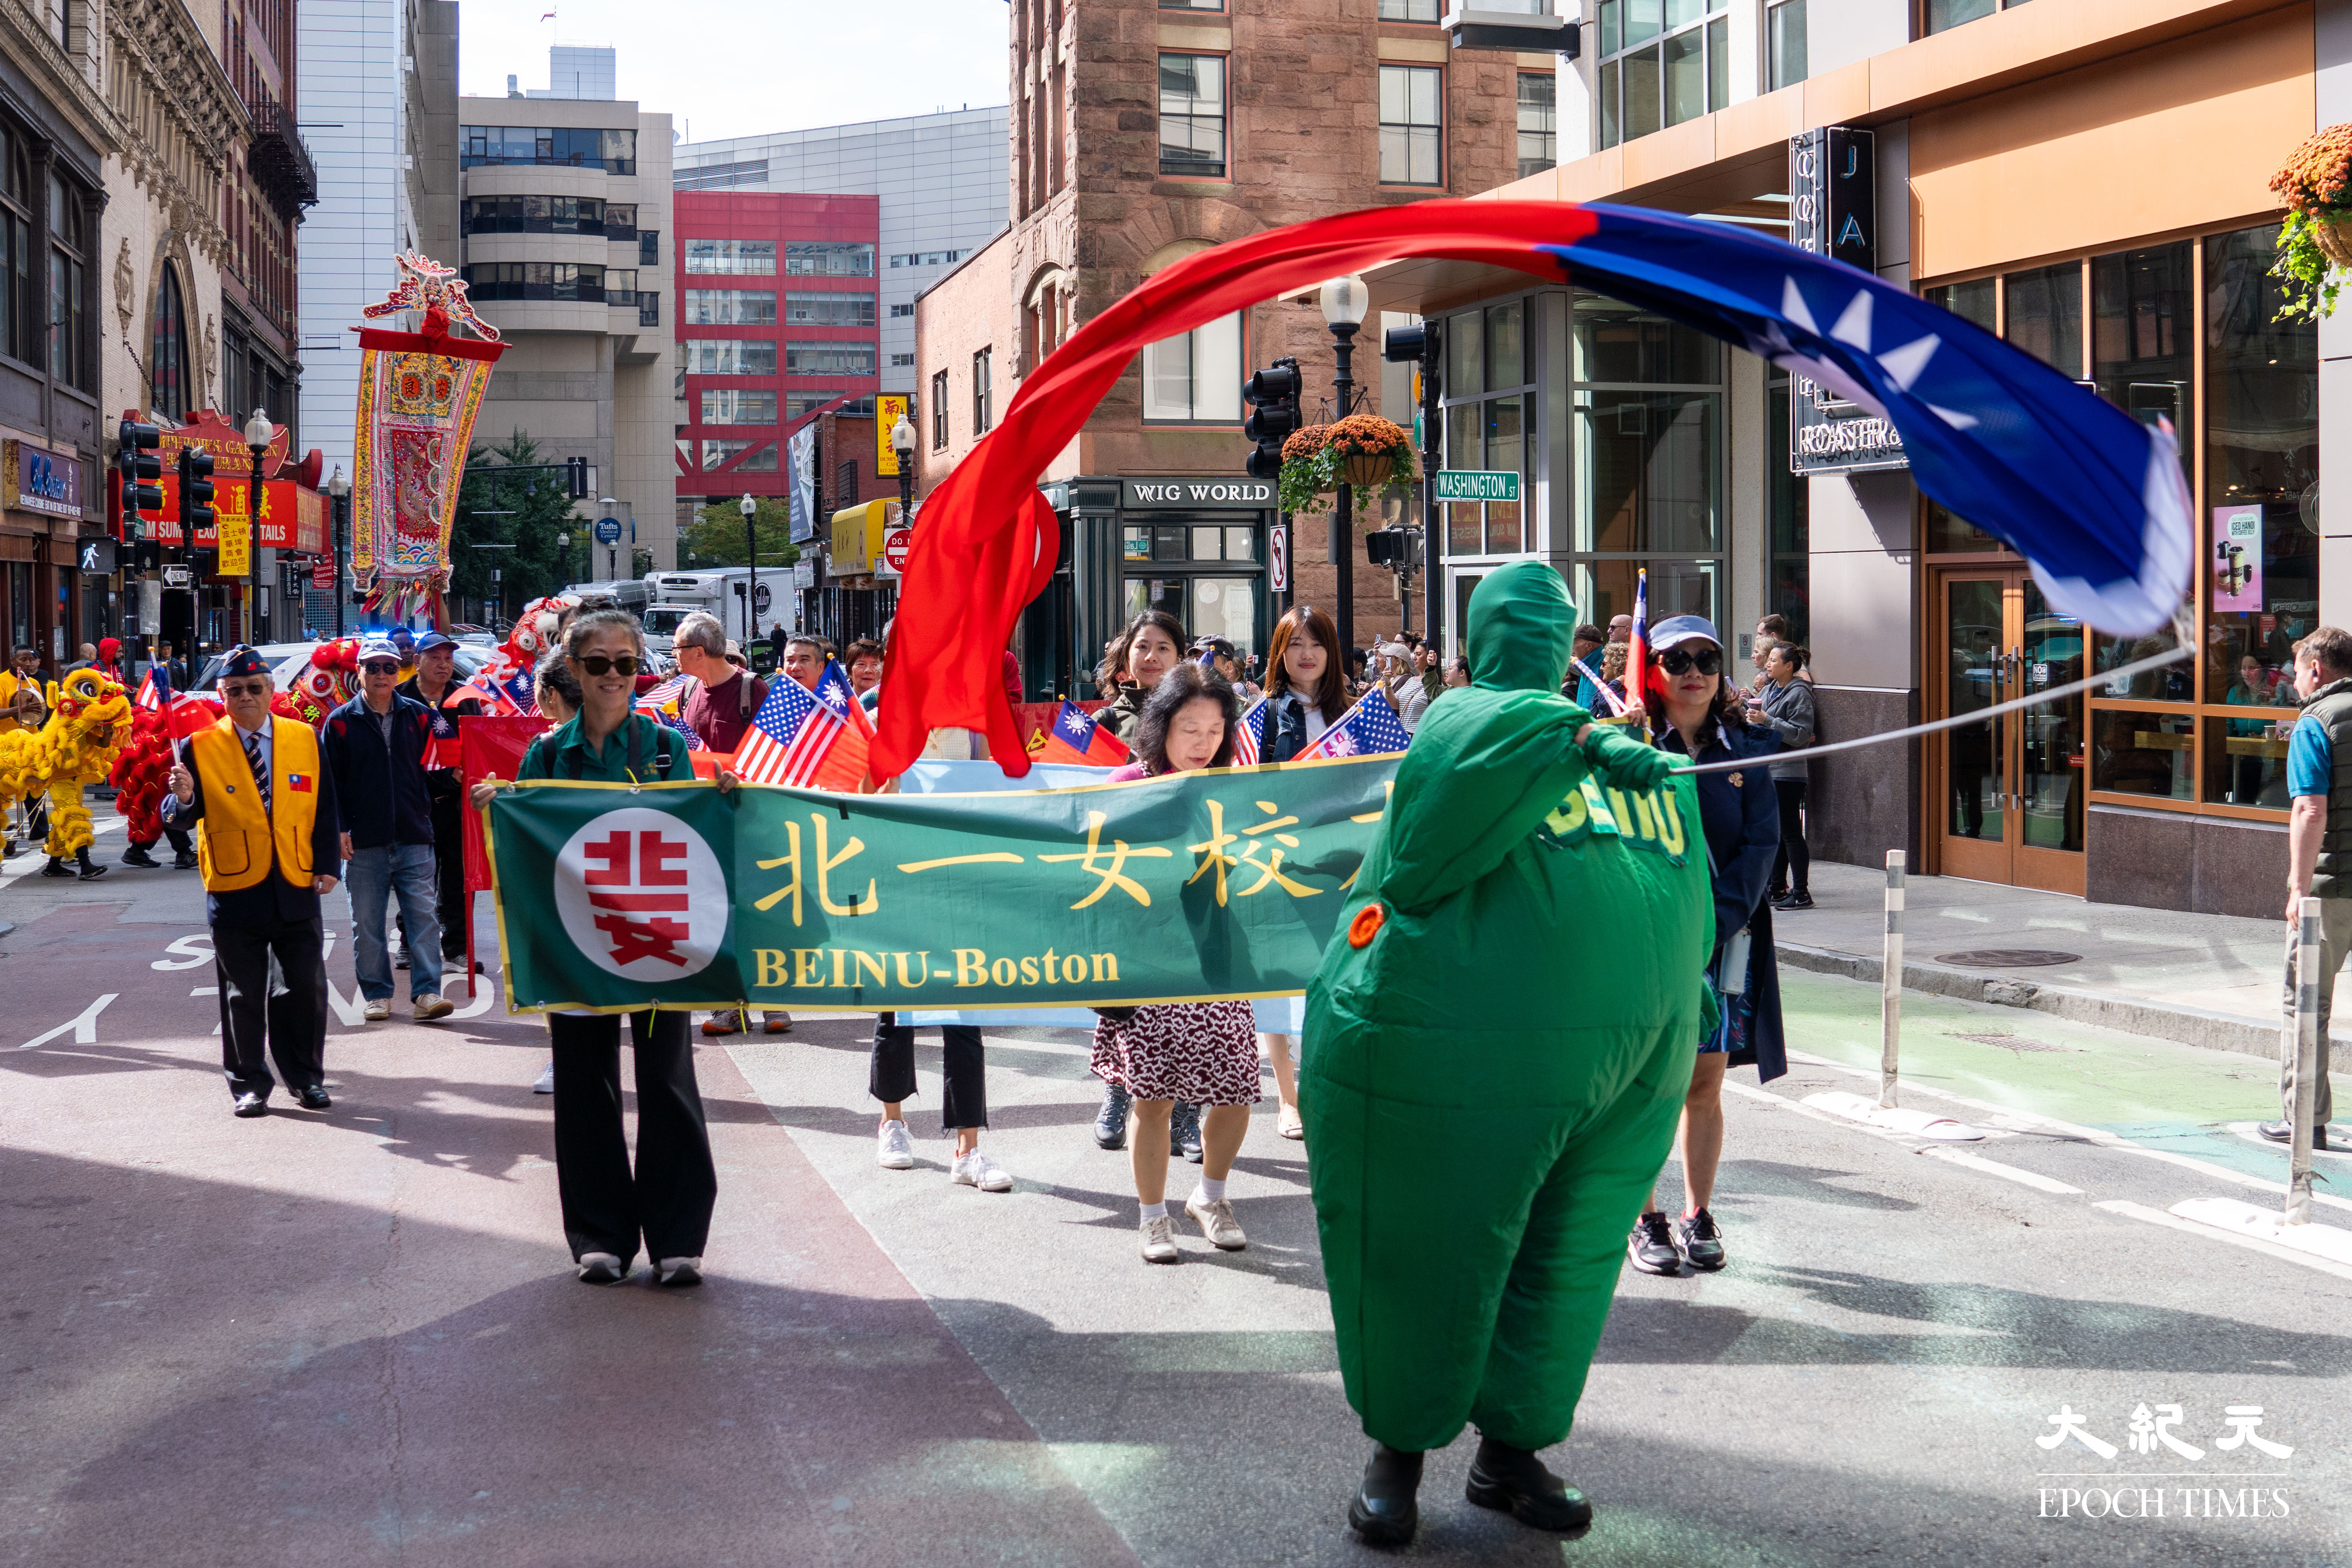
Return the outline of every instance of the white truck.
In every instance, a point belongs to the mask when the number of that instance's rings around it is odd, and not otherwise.
[[[792,567],[762,568],[758,574],[758,595],[750,606],[754,620],[747,620],[747,603],[752,574],[749,568],[650,573],[643,579],[648,603],[643,617],[648,649],[665,660],[672,658],[671,639],[678,625],[692,613],[704,612],[719,616],[730,638],[745,645],[781,624],[793,630],[797,600]]]

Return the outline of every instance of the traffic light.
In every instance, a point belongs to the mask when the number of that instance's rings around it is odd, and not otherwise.
[[[587,459],[583,457],[572,457],[565,464],[570,499],[576,500],[587,499],[590,492]]]
[[[1286,357],[1252,374],[1244,385],[1244,395],[1254,407],[1244,423],[1244,435],[1256,445],[1245,462],[1245,472],[1253,479],[1274,479],[1279,476],[1284,441],[1302,425],[1299,398],[1302,384],[1296,359]]]
[[[194,548],[198,529],[213,527],[216,514],[212,503],[216,490],[211,478],[215,467],[212,454],[193,447],[183,447],[178,453],[178,481],[180,521],[184,546]]]
[[[1391,363],[1421,362],[1425,356],[1427,330],[1423,323],[1387,329],[1384,335],[1383,359]]]
[[[1370,564],[1409,574],[1418,567],[1423,534],[1419,528],[1397,527],[1369,531],[1364,536],[1367,560]]]
[[[155,483],[162,476],[161,458],[152,453],[161,444],[158,426],[126,419],[119,424],[116,464],[120,479],[122,537],[130,540],[140,537],[141,513],[159,510],[163,501],[161,487]]]

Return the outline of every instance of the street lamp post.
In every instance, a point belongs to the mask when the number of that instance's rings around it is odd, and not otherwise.
[[[897,458],[898,477],[901,492],[901,526],[911,526],[913,468],[918,438],[916,430],[908,417],[902,413],[890,432],[891,444]]]
[[[247,569],[242,585],[240,615],[240,641],[251,641],[256,574],[253,569],[254,556],[257,547],[258,527],[262,508],[263,458],[274,435],[273,426],[265,410],[257,406],[241,432],[249,450],[251,464],[248,476],[247,537],[246,550]]]
[[[608,555],[608,577],[617,581],[621,576],[617,569],[617,552],[620,541],[615,541],[607,546]],[[599,505],[603,510],[602,516],[613,516],[611,510],[622,504],[619,498],[607,496],[599,498]]]
[[[1369,290],[1361,277],[1349,276],[1326,281],[1319,290],[1319,305],[1335,340],[1335,421],[1348,417],[1354,384],[1351,374],[1352,342],[1369,310]],[[1352,552],[1353,548],[1352,489],[1342,478],[1330,525],[1329,555],[1336,568],[1337,626],[1342,660],[1349,658],[1353,646]]]
[[[739,503],[739,509],[744,521],[747,542],[747,561],[751,573],[747,589],[744,649],[747,661],[751,658],[751,644],[756,641],[757,593],[759,588],[758,556],[755,522],[758,508],[757,502],[750,492],[744,492]]]
[[[567,587],[571,584],[569,555],[570,533],[568,530],[559,531],[558,539],[560,556],[560,577],[562,585]]]
[[[342,639],[345,629],[345,602],[347,598],[343,572],[347,512],[351,485],[339,464],[331,473],[327,487],[331,501],[333,516],[332,552],[334,572],[333,580],[335,605],[334,630],[336,638]]]

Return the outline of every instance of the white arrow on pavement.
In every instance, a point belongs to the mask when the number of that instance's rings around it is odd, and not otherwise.
[[[42,1046],[71,1031],[74,1044],[86,1045],[97,1043],[97,1018],[120,994],[105,994],[100,995],[77,1016],[26,1042],[19,1048],[28,1049]]]

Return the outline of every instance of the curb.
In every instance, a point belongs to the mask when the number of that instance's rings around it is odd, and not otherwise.
[[[2278,1058],[2281,1026],[2238,1015],[1960,969],[1931,963],[1905,963],[1902,985],[1906,989],[1973,1002],[2035,1010],[2078,1023],[2153,1037],[2195,1047],[2255,1057],[2274,1063]],[[1778,941],[1774,946],[1781,962],[1790,967],[1879,984],[1883,974],[1882,958]],[[2331,1028],[2331,1042],[2352,1049],[2352,1036]]]

